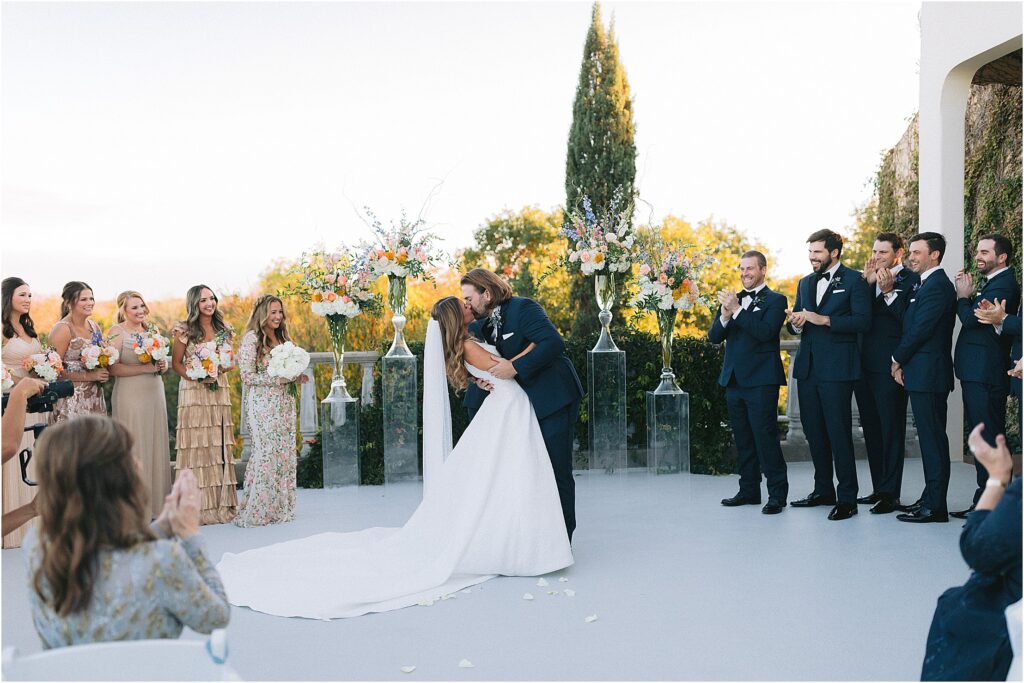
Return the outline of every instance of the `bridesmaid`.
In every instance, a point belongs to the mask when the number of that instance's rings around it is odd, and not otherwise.
[[[221,369],[216,380],[197,381],[188,378],[184,361],[198,345],[223,337],[230,341],[233,332],[218,310],[218,301],[212,289],[204,285],[190,287],[186,295],[187,319],[176,324],[173,331],[176,343],[172,346],[172,368],[180,376],[176,438],[176,470],[191,469],[197,477],[202,496],[200,524],[217,524],[231,522],[236,513],[236,482],[233,459],[234,434],[227,370]],[[215,384],[216,391],[209,390],[209,384]]]
[[[255,302],[239,352],[239,367],[246,392],[242,419],[247,420],[252,440],[252,453],[245,471],[246,499],[234,521],[237,526],[250,527],[291,521],[294,517],[296,478],[296,417],[295,400],[288,392],[288,382],[282,378],[269,377],[267,370],[271,349],[290,340],[285,321],[286,317],[282,301],[277,296],[263,295]],[[303,374],[299,382],[308,381]]]
[[[32,295],[28,283],[17,277],[7,277],[2,282],[2,334],[3,342],[0,354],[4,366],[10,370],[15,384],[27,375],[29,371],[22,368],[22,361],[30,355],[41,352],[42,348],[30,314]],[[34,491],[21,480],[19,458],[13,458],[3,465],[2,482],[2,510],[4,514],[33,503]],[[15,548],[20,546],[25,535],[33,524],[29,523],[2,538],[2,548]],[[25,426],[49,422],[49,414],[30,413],[26,415]],[[23,435],[20,448],[32,448],[34,441],[32,431]],[[29,466],[29,477],[34,478],[34,460]]]
[[[156,518],[163,508],[165,496],[171,491],[169,437],[166,404],[162,375],[167,368],[167,360],[142,363],[134,350],[136,340],[140,341],[151,328],[146,322],[149,310],[141,294],[130,290],[117,295],[117,323],[109,332],[110,336],[118,335],[120,342],[120,361],[110,367],[110,374],[115,377],[112,397],[112,417],[126,427],[133,437],[133,454],[141,465],[142,480],[149,493],[148,503],[151,516]]]
[[[59,378],[74,381],[74,395],[56,402],[53,413],[54,422],[61,422],[78,415],[94,413],[106,415],[106,406],[102,386],[109,378],[109,371],[105,368],[86,369],[81,362],[81,350],[94,333],[101,332],[100,327],[89,318],[95,306],[95,299],[91,287],[82,281],[72,281],[65,285],[62,292],[61,318],[51,329],[47,339],[50,346],[62,357],[64,369]]]

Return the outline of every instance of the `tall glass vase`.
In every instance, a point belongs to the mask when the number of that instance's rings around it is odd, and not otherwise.
[[[677,316],[678,310],[674,308],[668,309],[659,309],[656,314],[658,323],[663,365],[660,385],[655,389],[654,394],[679,393],[683,392],[675,381],[675,377],[672,367],[672,349],[675,323]]]
[[[354,400],[348,392],[343,374],[343,369],[345,346],[345,334],[349,318],[343,315],[327,315],[327,320],[333,355],[334,367],[330,391],[321,403],[333,403],[350,402]]]
[[[412,357],[413,355],[404,338],[403,330],[406,322],[404,315],[407,304],[407,277],[388,275],[388,295],[389,305],[392,311],[392,323],[395,330],[393,342],[385,357]]]
[[[599,273],[594,275],[595,299],[600,309],[599,318],[602,327],[598,341],[592,351],[596,352],[609,351],[619,351],[611,336],[609,326],[612,319],[611,309],[615,302],[615,273]]]

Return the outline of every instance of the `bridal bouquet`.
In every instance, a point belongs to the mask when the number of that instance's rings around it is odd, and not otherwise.
[[[55,381],[63,370],[63,364],[60,355],[50,348],[44,347],[41,353],[33,354],[25,358],[22,362],[23,368],[33,373],[39,378],[49,382]]]
[[[117,337],[104,338],[101,332],[95,331],[87,344],[83,345],[81,352],[81,361],[86,369],[106,368],[118,362],[121,353],[113,341]]]
[[[378,277],[385,275],[392,277],[404,278],[408,276],[425,279],[432,279],[431,269],[442,265],[444,256],[434,248],[435,235],[424,231],[425,221],[419,218],[411,222],[403,211],[397,225],[393,221],[390,228],[385,228],[369,207],[364,207],[377,239],[377,244],[360,246],[366,251],[367,263],[372,275]]]
[[[567,211],[566,218],[562,231],[569,241],[570,249],[562,264],[570,270],[589,275],[601,272],[608,273],[627,273],[636,259],[635,237],[631,222],[633,204],[623,201],[621,186],[615,192],[608,208],[595,214],[590,198],[584,195],[582,213],[576,210]]]
[[[187,378],[197,381],[208,379],[217,379],[221,365],[221,360],[217,352],[217,341],[210,341],[196,345],[188,356],[184,360]],[[217,391],[217,382],[207,384],[211,391]]]
[[[140,362],[144,364],[166,361],[170,354],[170,343],[169,339],[161,335],[156,328],[151,326],[145,332],[133,333],[133,350]]]
[[[707,252],[701,252],[691,257],[687,255],[686,247],[676,248],[658,244],[660,248],[642,255],[638,281],[639,291],[629,304],[640,310],[655,312],[675,309],[680,310],[688,310],[698,304],[707,306],[711,303],[700,293],[699,288],[701,271],[709,265],[716,262],[715,258]]]
[[[308,366],[310,361],[310,356],[307,351],[291,342],[288,341],[275,347],[271,350],[267,372],[270,377],[278,377],[286,379],[289,383],[289,391],[294,397],[296,393],[295,381],[299,378]]]
[[[3,365],[2,374],[2,393],[8,393],[14,384],[13,377],[10,369]]]

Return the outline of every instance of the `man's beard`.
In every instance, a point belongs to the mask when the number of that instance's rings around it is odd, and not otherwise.
[[[823,260],[821,264],[815,271],[818,274],[823,274],[831,268],[834,262],[829,254],[827,260]]]

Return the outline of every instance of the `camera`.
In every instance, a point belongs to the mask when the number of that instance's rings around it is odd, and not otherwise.
[[[38,395],[28,398],[26,405],[26,413],[42,413],[51,412],[57,400],[74,395],[74,386],[72,382],[67,380],[58,380],[60,381],[49,382],[44,390]],[[29,486],[37,486],[36,482],[29,479],[27,468],[32,456],[32,448],[25,448],[19,454],[19,462],[22,481]],[[46,426],[44,422],[23,428],[25,432],[33,431],[34,439],[38,440]],[[4,395],[2,399],[2,411],[5,413],[9,396]]]
[[[30,397],[27,401],[26,408],[26,413],[40,413],[52,411],[54,403],[58,400],[72,396],[74,392],[74,386],[71,380],[60,380],[58,381],[49,382],[43,392],[38,395]],[[4,395],[2,401],[2,411],[5,411],[8,403],[8,396]]]

